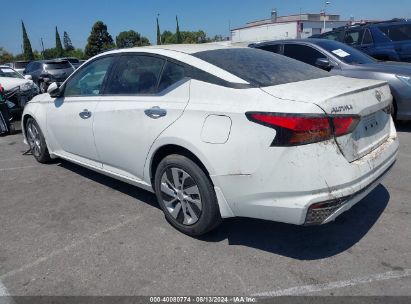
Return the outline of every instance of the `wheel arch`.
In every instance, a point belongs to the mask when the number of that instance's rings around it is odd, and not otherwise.
[[[158,166],[162,159],[169,155],[176,154],[185,156],[191,160],[199,166],[207,175],[212,183],[210,176],[210,172],[198,156],[189,149],[180,145],[176,144],[164,144],[156,149],[153,153],[150,159],[149,166],[149,178],[153,188],[154,188],[154,178],[156,170]]]
[[[173,154],[177,154],[182,155],[187,157],[195,163],[205,172],[216,192],[217,199],[219,207],[220,214],[222,218],[234,217],[235,215],[230,205],[225,198],[222,191],[219,186],[214,183],[211,177],[214,171],[203,156],[199,152],[194,149],[196,148],[191,149],[179,144],[174,144],[168,143],[157,147],[151,155],[149,159],[148,165],[145,171],[148,175],[149,182],[150,182],[154,191],[155,191],[155,185],[154,181],[155,171],[162,159],[167,156]]]

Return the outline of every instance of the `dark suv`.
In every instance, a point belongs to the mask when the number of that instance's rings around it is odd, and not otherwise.
[[[49,85],[54,82],[58,83],[59,85],[67,79],[75,69],[68,60],[46,60],[42,61],[33,61],[28,64],[25,69],[23,73],[25,75],[30,75],[33,81],[39,86],[41,93],[45,93]]]
[[[411,62],[411,22],[403,20],[393,20],[389,21],[368,23],[338,28],[332,31],[310,37],[311,38],[321,38],[340,41],[358,49],[379,60],[394,61],[400,61]]]

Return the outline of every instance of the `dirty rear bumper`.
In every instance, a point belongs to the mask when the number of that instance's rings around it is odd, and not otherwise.
[[[376,149],[359,160],[349,163],[340,152],[336,144],[332,142],[300,147],[293,149],[271,149],[263,159],[261,167],[253,174],[248,175],[212,176],[213,183],[222,190],[222,194],[233,212],[234,216],[250,217],[299,225],[307,225],[307,214],[311,205],[336,200],[343,202],[316,225],[328,223],[360,201],[378,186],[383,177],[390,171],[397,158],[399,143],[394,131],[388,139]]]
[[[304,225],[306,226],[319,225],[326,224],[336,219],[338,216],[347,211],[353,206],[359,202],[377,187],[386,174],[388,173],[395,164],[395,162],[369,185],[363,189],[351,195],[331,201],[324,202],[324,207],[320,206],[314,209],[315,205],[319,204],[314,204],[309,207],[307,213]]]

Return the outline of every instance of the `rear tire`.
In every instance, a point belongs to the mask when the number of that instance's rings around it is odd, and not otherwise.
[[[184,156],[175,154],[165,157],[159,164],[156,170],[154,183],[156,196],[168,222],[174,227],[185,234],[192,236],[200,236],[210,231],[218,226],[222,221],[214,188],[210,180],[206,174],[198,165],[188,158]]]
[[[26,136],[28,142],[32,153],[35,159],[40,163],[47,163],[51,160],[46,143],[45,138],[39,126],[33,117],[27,119],[25,130]]]

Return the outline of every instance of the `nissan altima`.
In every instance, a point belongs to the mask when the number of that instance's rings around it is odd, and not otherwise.
[[[392,96],[386,82],[333,76],[317,68],[283,56],[255,49],[227,46],[219,44],[199,45],[158,46],[110,51],[90,59],[77,70],[59,87],[55,83],[50,86],[47,93],[36,97],[25,106],[22,123],[25,139],[38,162],[45,163],[54,158],[61,158],[132,184],[155,193],[167,220],[177,229],[191,236],[204,234],[216,227],[225,217],[249,217],[301,225],[326,224],[357,203],[376,187],[395,162],[399,145],[394,125],[390,113]]]

